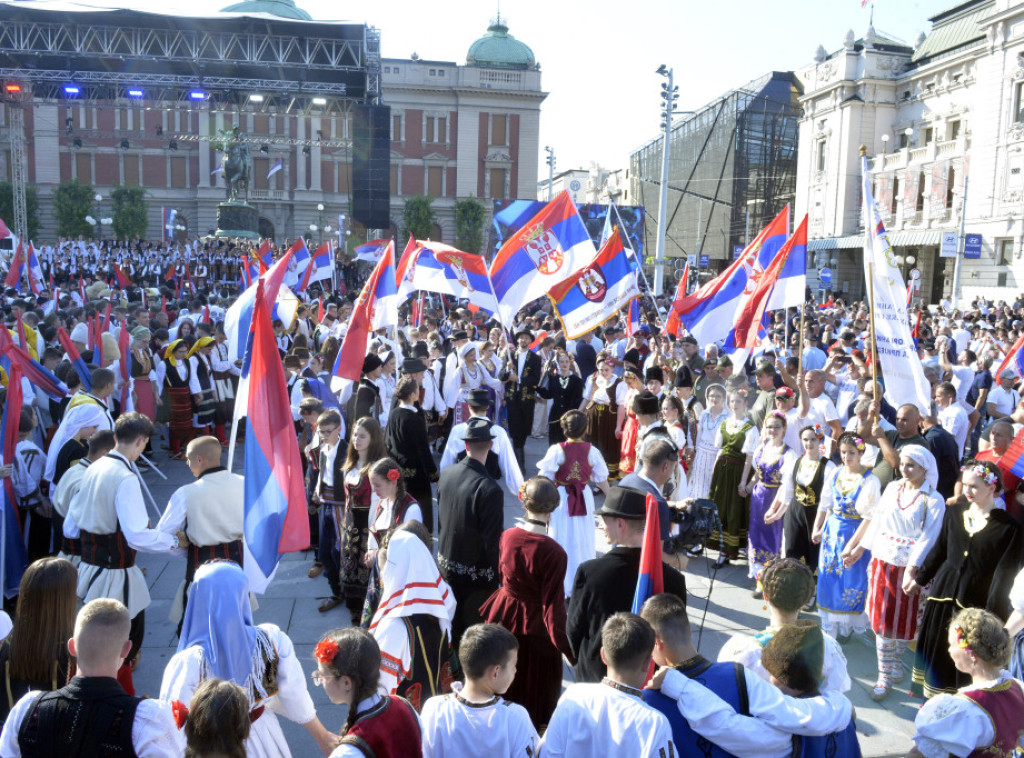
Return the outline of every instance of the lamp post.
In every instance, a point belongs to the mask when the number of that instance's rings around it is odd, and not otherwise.
[[[884,134],[880,137],[883,143],[883,155],[887,155],[888,151],[888,145],[890,138],[889,134]]]
[[[667,212],[670,145],[672,118],[675,111],[675,104],[678,97],[678,87],[674,85],[674,70],[661,64],[655,73],[667,78],[667,83],[662,83],[661,97],[662,101],[661,113],[663,133],[663,148],[658,216],[657,238],[655,254],[654,287],[654,296],[661,295],[663,288],[665,253],[665,244],[667,229]]]
[[[548,171],[547,201],[550,202],[553,196],[553,174],[556,161],[553,149],[549,146],[545,146],[544,150],[547,154],[546,163]]]
[[[98,217],[101,214],[101,203],[103,199],[102,194],[96,193],[93,198],[94,202],[96,205],[96,211]],[[98,241],[102,242],[102,226],[104,219],[98,218],[96,220],[97,237]]]

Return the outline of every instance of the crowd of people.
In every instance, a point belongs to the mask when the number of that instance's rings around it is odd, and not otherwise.
[[[305,480],[311,541],[310,580],[327,582],[323,634],[312,661],[301,660],[284,629],[255,622],[244,546],[243,477],[224,468],[240,362],[232,360],[223,320],[234,291],[223,286],[246,249],[185,247],[171,260],[145,243],[103,245],[64,243],[42,249],[61,293],[7,294],[4,313],[11,340],[70,389],[59,401],[24,379],[15,459],[0,470],[13,483],[29,564],[0,627],[2,755],[290,756],[278,717],[303,725],[326,756],[555,756],[727,754],[741,756],[860,755],[844,646],[856,636],[873,638],[878,660],[872,698],[883,701],[900,682],[923,699],[911,755],[1012,755],[1024,746],[1024,528],[1014,446],[1024,427],[1020,379],[1013,367],[992,375],[1023,329],[1024,300],[1008,305],[979,301],[958,312],[945,302],[915,315],[919,354],[935,401],[928,407],[889,404],[872,352],[866,305],[852,304],[776,313],[761,349],[746,357],[665,333],[655,301],[638,326],[621,313],[578,339],[567,339],[546,300],[522,311],[509,331],[481,313],[439,299],[372,338],[356,383],[332,376],[353,304],[335,292],[300,306],[293,324],[274,323]],[[763,632],[730,638],[713,662],[699,654],[691,637],[685,574],[696,560],[714,570],[745,563],[747,587],[769,611]],[[131,673],[139,658],[151,595],[135,552],[175,554],[186,561],[170,622],[180,639],[155,699],[137,698]],[[665,590],[633,609],[651,498],[657,507]],[[163,504],[152,504],[143,471],[182,459],[194,478]],[[313,664],[312,679],[346,715],[317,713],[304,672]],[[505,494],[519,500],[517,525],[505,530]],[[105,281],[115,263],[142,286]],[[563,662],[571,666],[575,683],[563,689]],[[183,298],[181,280],[198,286]]]

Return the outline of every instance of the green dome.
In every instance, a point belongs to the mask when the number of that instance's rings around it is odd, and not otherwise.
[[[488,28],[486,34],[472,44],[467,54],[467,64],[476,67],[518,69],[522,70],[536,68],[536,61],[531,48],[508,33],[508,28],[499,16]]]
[[[312,21],[312,17],[305,11],[297,7],[294,0],[244,0],[241,2],[235,3],[222,9],[222,12],[237,13],[263,13],[289,19]]]

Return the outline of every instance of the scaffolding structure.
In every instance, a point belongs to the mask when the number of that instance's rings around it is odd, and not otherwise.
[[[708,255],[709,267],[701,270],[705,277],[722,269],[734,259],[736,248],[740,249],[794,197],[796,184],[796,157],[801,88],[792,72],[771,72],[729,93],[672,125],[669,167],[667,223],[665,254],[668,259],[692,256],[699,265],[701,255]],[[658,223],[657,210],[663,140],[662,136],[645,144],[631,156],[632,193],[646,208],[648,244]]]

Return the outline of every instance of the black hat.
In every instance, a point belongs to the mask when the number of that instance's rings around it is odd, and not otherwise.
[[[494,439],[495,437],[492,431],[492,424],[487,418],[473,417],[466,422],[467,426],[465,431],[462,436],[463,441],[489,441]]]
[[[480,388],[470,390],[467,394],[467,404],[472,407],[487,407],[491,405],[490,397],[486,389]]]
[[[645,377],[645,383],[647,382],[656,381],[664,385],[664,370],[659,366],[651,366],[646,370]]]
[[[414,357],[403,359],[401,367],[401,373],[406,375],[424,372],[428,369],[426,365],[421,359]]]
[[[460,329],[452,332],[451,338],[453,341],[462,340],[468,340],[468,333],[464,330]]]
[[[595,514],[601,516],[610,516],[620,518],[642,520],[646,519],[646,496],[644,492],[633,488],[618,486],[611,486],[604,502]]]
[[[514,338],[518,341],[519,336],[523,334],[528,336],[532,342],[534,338],[532,331],[528,327],[523,326],[515,331]]]
[[[673,387],[678,388],[693,388],[693,382],[692,373],[688,366],[682,364],[676,371],[673,383]]]
[[[374,353],[369,353],[364,359],[362,368],[362,372],[364,375],[382,366],[383,364],[382,360]]]
[[[634,366],[639,366],[641,360],[639,351],[635,348],[631,348],[630,350],[626,351],[623,357],[623,364],[630,364]]]
[[[765,646],[762,655],[762,665],[780,684],[799,693],[816,692],[822,679],[824,656],[824,641],[821,629],[815,622],[809,619],[800,619],[781,628]]]
[[[643,390],[634,397],[632,405],[632,409],[634,413],[639,414],[654,415],[658,414],[660,407],[658,396],[647,390]]]
[[[412,347],[411,353],[414,358],[424,359],[429,358],[429,346],[424,342],[417,342]]]

